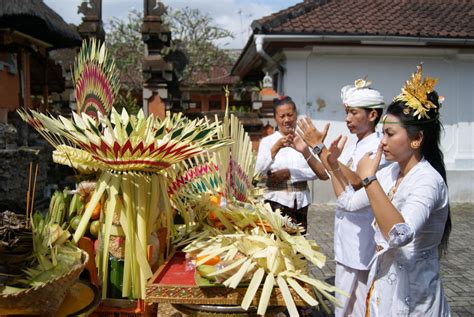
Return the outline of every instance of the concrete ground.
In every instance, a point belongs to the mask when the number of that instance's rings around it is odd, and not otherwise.
[[[451,307],[452,317],[474,316],[474,205],[470,204],[451,204],[452,229],[447,257],[446,255],[441,261],[441,274],[445,292]],[[326,266],[320,270],[314,271],[318,278],[323,279],[331,278],[334,274],[335,267],[333,245],[334,205],[322,204],[311,206],[309,213],[308,220],[309,226],[308,230],[310,237],[318,242],[327,258]],[[188,316],[175,311],[171,305],[165,304],[161,304],[158,308],[158,316],[165,317],[175,317]],[[314,312],[311,316],[324,316],[324,314]]]

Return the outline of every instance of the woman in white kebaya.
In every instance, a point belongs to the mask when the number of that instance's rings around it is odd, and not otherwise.
[[[420,64],[416,73],[407,81],[400,94],[388,107],[386,116],[382,119],[384,136],[377,153],[368,153],[358,162],[357,173],[362,180],[365,190],[355,191],[341,172],[338,160],[346,139],[341,137],[333,141],[329,149],[328,162],[331,167],[333,186],[338,197],[337,205],[348,211],[357,210],[369,204],[373,210],[376,247],[377,252],[371,265],[368,283],[370,289],[367,298],[366,316],[450,316],[450,309],[444,293],[440,276],[439,252],[443,253],[446,249],[451,226],[445,168],[442,154],[439,145],[442,126],[439,120],[440,100],[437,93],[433,90],[436,80],[431,78],[422,79],[422,69]],[[382,153],[386,160],[395,163],[377,172]]]
[[[310,152],[306,145],[295,134],[295,130],[297,115],[295,102],[289,97],[283,96],[275,99],[273,103],[274,115],[278,130],[260,141],[256,163],[256,171],[266,176],[266,183],[267,189],[264,195],[265,201],[270,204],[273,210],[279,209],[283,214],[292,218],[295,222],[300,223],[306,230],[308,208],[311,202],[309,189],[307,181],[318,178],[322,180],[329,179],[323,166]]]

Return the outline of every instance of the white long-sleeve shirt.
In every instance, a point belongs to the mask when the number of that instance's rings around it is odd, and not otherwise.
[[[264,175],[269,171],[275,171],[288,168],[290,175],[290,182],[293,183],[316,179],[317,177],[313,171],[309,166],[304,156],[296,150],[290,147],[281,148],[276,154],[273,160],[271,156],[271,149],[276,142],[284,136],[280,132],[276,131],[274,133],[262,139],[259,146],[256,164],[256,171]],[[264,198],[281,204],[288,207],[293,208],[296,199],[298,209],[304,207],[311,203],[311,199],[309,189],[302,191],[282,191],[267,190],[264,196]]]
[[[387,241],[376,225],[374,241],[384,249],[377,252],[370,267],[369,284],[374,280],[374,287],[370,300],[370,316],[450,316],[449,306],[445,297],[439,273],[439,262],[437,249],[442,237],[448,213],[448,194],[447,187],[441,176],[424,158],[410,170],[401,182],[392,200],[393,204],[404,218],[404,223],[393,225]],[[354,191],[349,185],[345,192],[338,197],[337,205],[349,212],[355,212],[370,204],[365,190]],[[386,194],[395,185],[400,169],[397,162],[377,172],[377,179]]]
[[[371,210],[370,205],[361,206],[356,212],[349,212],[337,204],[335,212],[334,239],[334,246],[335,260],[340,263],[353,269],[368,270],[368,266],[375,253],[374,231],[371,225],[374,218]],[[368,152],[376,152],[382,138],[382,134],[378,132],[374,132],[356,143],[352,146],[345,149],[339,159],[340,162],[349,167],[352,171],[356,170],[359,160]],[[387,163],[383,157],[379,167],[384,167]]]

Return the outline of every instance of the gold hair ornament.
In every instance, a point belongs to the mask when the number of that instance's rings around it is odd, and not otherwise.
[[[428,113],[431,109],[435,109],[438,107],[433,102],[428,99],[428,94],[433,91],[433,89],[436,84],[438,79],[426,76],[422,81],[422,63],[417,66],[417,70],[405,84],[402,88],[401,94],[394,98],[395,101],[403,101],[407,105],[404,111],[405,115],[410,113],[410,107],[414,111],[412,115],[419,120],[422,118],[430,119]]]
[[[381,122],[384,124],[403,124],[399,121],[397,122],[395,121],[387,121],[387,116],[389,115],[385,114],[382,118]]]
[[[366,88],[370,88],[370,86],[372,83],[372,81],[367,80],[367,76],[363,77],[365,78],[355,80],[354,83],[355,88],[360,89]]]

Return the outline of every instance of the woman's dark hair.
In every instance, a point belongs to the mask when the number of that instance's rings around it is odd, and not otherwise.
[[[428,112],[429,119],[424,117],[419,120],[413,116],[413,109],[408,108],[403,101],[395,101],[391,103],[387,109],[387,113],[396,116],[400,121],[406,130],[409,137],[413,138],[421,132],[423,133],[423,137],[421,145],[421,153],[424,157],[442,177],[447,186],[447,181],[446,170],[443,158],[443,154],[440,148],[440,138],[443,127],[439,119],[439,110],[441,106],[439,103],[439,97],[436,91],[433,91],[428,94],[428,98],[437,108],[431,108]],[[446,254],[447,250],[449,237],[451,230],[450,208],[448,202],[448,215],[441,242],[439,246],[440,255]],[[406,109],[411,109],[407,114]]]
[[[297,111],[296,105],[290,96],[281,96],[277,98],[274,98],[273,101],[273,113],[274,117],[276,114],[276,110],[279,106],[288,104],[292,105],[295,112]]]

